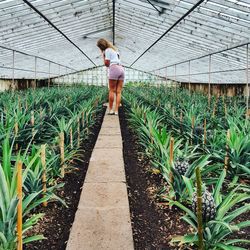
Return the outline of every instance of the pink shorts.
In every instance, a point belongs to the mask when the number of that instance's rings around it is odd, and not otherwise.
[[[124,80],[125,74],[125,73],[124,69],[122,65],[112,64],[114,65],[110,65],[109,70],[109,79],[114,80]]]

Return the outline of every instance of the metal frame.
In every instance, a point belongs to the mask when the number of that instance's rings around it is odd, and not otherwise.
[[[50,79],[59,75],[53,61],[64,62],[67,66],[62,65],[61,68],[69,67],[68,74],[91,68],[102,64],[95,41],[100,37],[104,37],[112,41],[119,48],[122,60],[126,67],[130,65],[144,72],[154,72],[157,76],[166,79],[174,79],[178,82],[205,82],[209,85],[209,79],[204,77],[208,72],[207,57],[212,56],[212,67],[216,64],[216,71],[210,70],[210,83],[240,83],[245,84],[246,80],[243,71],[246,67],[249,55],[245,53],[245,46],[249,44],[250,31],[249,27],[250,21],[250,5],[248,1],[216,0],[203,1],[193,0],[166,1],[150,0],[91,0],[87,1],[75,0],[67,1],[53,0],[36,1],[24,0],[19,2],[13,1],[0,1],[0,45],[12,48],[9,52],[0,50],[1,73],[13,80],[13,76],[18,75],[27,78],[34,76],[34,61],[29,59],[28,55],[37,56],[37,78],[46,76]],[[178,67],[177,73],[171,76],[172,67]],[[27,52],[27,56],[20,56],[18,51]],[[92,57],[84,57],[82,52]],[[166,76],[164,68],[168,70]],[[41,61],[44,57],[48,60]],[[192,73],[190,68],[192,63]]]

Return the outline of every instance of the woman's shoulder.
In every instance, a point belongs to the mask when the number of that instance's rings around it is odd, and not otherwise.
[[[117,51],[112,48],[108,48],[104,51],[106,52],[113,53],[118,53],[118,51]]]

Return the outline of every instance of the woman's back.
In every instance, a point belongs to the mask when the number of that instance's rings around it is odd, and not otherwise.
[[[115,64],[119,64],[120,66],[121,62],[120,59],[119,52],[114,50],[115,49],[109,48],[108,47],[105,51],[105,59],[110,61],[110,65]]]

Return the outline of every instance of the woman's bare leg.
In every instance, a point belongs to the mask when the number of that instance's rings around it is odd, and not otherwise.
[[[116,90],[117,80],[115,80],[109,79],[109,110],[112,110],[113,106],[114,99],[114,95],[116,92]]]
[[[124,80],[119,80],[117,81],[116,92],[116,103],[115,112],[118,112],[118,109],[120,105],[121,101],[121,94]]]

